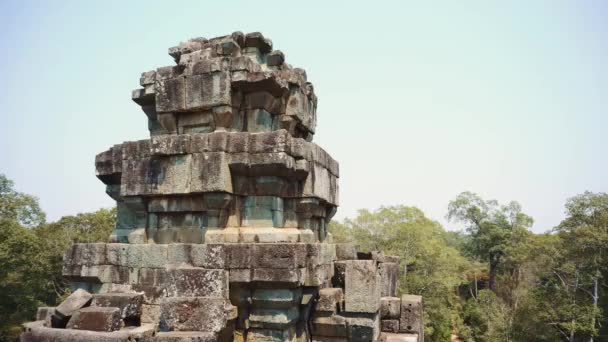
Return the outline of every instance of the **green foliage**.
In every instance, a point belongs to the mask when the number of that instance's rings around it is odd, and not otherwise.
[[[15,184],[4,175],[0,173],[0,218],[18,222],[21,226],[32,227],[45,222],[45,215],[40,208],[36,197],[15,191],[13,187]]]
[[[508,250],[515,247],[518,241],[525,240],[529,233],[528,228],[533,224],[533,219],[521,211],[521,206],[516,202],[511,202],[506,205],[500,205],[494,200],[485,201],[476,194],[469,192],[463,192],[454,200],[449,203],[447,219],[458,221],[467,225],[467,230],[471,236],[469,247],[470,253],[479,259],[488,261],[489,271],[488,287],[493,290],[496,273],[506,257],[514,254]]]
[[[509,332],[508,324],[509,308],[495,293],[489,290],[481,290],[476,298],[470,298],[466,303],[463,314],[465,323],[471,328],[469,339],[481,342],[504,341],[508,340]]]
[[[20,323],[33,319],[39,305],[56,305],[58,301],[67,291],[67,285],[61,277],[63,254],[73,242],[83,242],[106,241],[115,223],[116,210],[102,209],[95,212],[64,217],[55,223],[45,223],[45,215],[40,208],[36,198],[16,191],[12,182],[0,173],[0,262],[3,266],[0,270],[0,341],[14,341],[21,330]]]
[[[448,235],[439,223],[427,218],[422,211],[414,207],[395,206],[391,207],[383,207],[375,211],[361,210],[355,219],[347,219],[342,223],[332,222],[329,227],[335,241],[356,243],[362,251],[381,250],[386,254],[401,256],[400,293],[418,294],[424,296],[425,301],[426,335],[434,341],[444,341],[449,339],[458,316],[457,310],[461,302],[454,289],[463,282],[468,263],[456,249],[447,245]]]
[[[30,230],[22,226],[15,220],[0,218],[0,263],[2,267],[0,271],[0,340],[8,340],[9,336],[13,336],[20,331],[18,324],[33,317],[37,306],[41,304],[39,293],[44,290],[45,261],[41,256],[41,245],[37,236]]]

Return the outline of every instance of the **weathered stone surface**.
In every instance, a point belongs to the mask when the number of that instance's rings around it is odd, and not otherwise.
[[[165,280],[165,296],[170,297],[228,297],[228,276],[227,271],[220,269],[206,269],[194,267],[182,267],[174,269],[167,270],[167,276]]]
[[[174,297],[162,299],[160,308],[161,312],[160,322],[161,330],[168,331],[194,331],[219,332],[227,326],[229,318],[233,320],[236,308],[231,305],[226,299],[214,297]]]
[[[252,273],[252,281],[259,283],[274,283],[273,285],[280,287],[285,287],[289,288],[303,285],[306,274],[306,269],[302,268],[298,269],[284,269],[262,268],[255,268]]]
[[[337,243],[336,245],[335,243],[337,261],[338,260],[356,260],[357,258],[357,254],[356,247],[354,244],[348,243]]]
[[[285,329],[281,330],[275,329],[271,329],[253,328],[249,330],[247,337],[247,342],[275,342],[292,341],[295,334],[295,327],[292,329]]]
[[[64,265],[84,265],[89,266],[106,264],[106,243],[78,243],[72,245],[68,251],[64,255]]]
[[[152,341],[155,342],[218,342],[218,334],[210,332],[186,331],[173,331],[169,332],[158,332]]]
[[[395,296],[398,285],[398,280],[399,266],[397,263],[387,262],[382,263],[378,264],[378,271],[381,278],[381,285],[380,292],[382,297],[386,297]]]
[[[349,341],[356,342],[365,342],[376,341],[379,336],[380,332],[380,323],[377,314],[373,317],[347,317],[348,335]]]
[[[107,332],[115,331],[121,328],[122,321],[121,320],[121,313],[119,308],[113,307],[87,307],[75,311],[67,324],[67,329],[85,330]]]
[[[39,307],[37,310],[36,317],[36,321],[45,321],[50,318],[50,317],[55,311],[55,307]]]
[[[159,305],[142,304],[140,320],[143,323],[151,323],[158,324],[160,320],[160,305]]]
[[[254,244],[252,252],[252,261],[253,267],[260,268],[289,269],[300,268],[306,266],[307,246],[304,244],[290,244],[286,243],[278,244],[273,243],[271,244]]]
[[[139,292],[143,293],[145,304],[158,305],[160,304],[160,298],[165,297],[167,293],[165,289],[169,278],[167,270],[165,269],[141,268],[139,272],[139,278],[137,284],[132,286],[133,290]]]
[[[251,311],[249,318],[250,326],[254,328],[277,329],[284,329],[295,324],[299,317],[299,310],[295,307],[279,309],[263,308],[258,308],[254,307]]]
[[[397,297],[382,297],[380,300],[381,304],[380,309],[380,315],[382,319],[400,319],[401,315],[401,298]]]
[[[136,245],[129,245],[127,251],[126,260],[126,266],[133,267],[159,268],[163,268],[166,266],[168,259],[168,247],[165,245],[143,244],[138,244]],[[121,256],[121,261],[123,260]]]
[[[381,320],[381,330],[382,332],[386,332],[399,333],[399,320],[397,319],[385,319]]]
[[[137,324],[142,313],[143,294],[135,293],[105,293],[101,294],[94,294],[92,304],[93,306],[102,307],[114,307],[118,308],[122,319],[131,320],[133,324]]]
[[[423,332],[422,319],[422,297],[415,295],[403,295],[401,298],[401,300],[400,332],[413,333],[421,334],[421,336]]]
[[[251,298],[254,306],[258,307],[274,309],[287,309],[298,305],[302,296],[302,291],[300,288],[294,289],[275,289],[277,288],[269,289],[259,288],[254,290]]]
[[[69,319],[76,311],[89,305],[92,299],[92,295],[86,291],[81,289],[78,289],[69,296],[60,305],[55,308],[55,313],[52,315],[62,320]]]
[[[82,330],[68,329],[63,329],[47,328],[42,328],[32,329],[23,333],[20,337],[20,341],[25,342],[45,342],[49,341],[74,342],[90,341],[101,342],[126,342],[130,341],[131,337],[128,332],[119,331],[109,332],[99,332]]]
[[[324,316],[317,316],[319,315],[313,317],[312,322],[312,332],[313,336],[348,337],[348,331],[347,322],[346,318],[338,315]]]
[[[376,269],[376,262],[372,260],[355,260],[351,261],[346,261],[345,276],[345,310],[349,312],[376,313],[380,306],[379,281]]]
[[[343,290],[340,288],[327,288],[319,290],[319,298],[315,307],[315,311],[320,312],[337,313],[343,310],[342,306],[344,298]]]
[[[130,340],[133,341],[142,341],[151,340],[155,334],[157,329],[157,324],[147,323],[143,323],[139,326],[125,326],[118,331],[129,334]]]
[[[398,333],[400,334],[382,332],[379,337],[378,342],[419,342],[419,339],[418,334],[412,334]]]
[[[190,252],[190,257],[194,266],[206,268],[216,269],[220,269],[226,267],[226,256],[225,245],[219,244],[197,244],[192,246]]]
[[[348,339],[345,337],[338,337],[320,336],[312,336],[312,342],[348,342]]]
[[[133,230],[128,236],[128,242],[131,244],[143,244],[147,243],[147,237],[146,233],[145,228],[140,228]]]

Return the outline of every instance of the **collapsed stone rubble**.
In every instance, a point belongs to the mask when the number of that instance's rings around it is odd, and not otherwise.
[[[131,96],[147,115],[150,139],[120,143],[101,153],[95,159],[97,177],[106,185],[106,192],[117,202],[117,223],[108,243],[75,244],[65,253],[63,275],[71,282],[74,292],[56,308],[40,307],[35,322],[25,323],[21,341],[305,341],[331,342],[382,341],[423,341],[422,304],[420,296],[396,296],[400,259],[376,252],[360,253],[352,245],[334,243],[326,227],[338,207],[338,162],[311,140],[315,132],[317,98],[304,70],[289,66],[282,51],[273,50],[272,42],[259,33],[237,33],[212,39],[194,38],[168,50],[177,64],[141,74],[140,87]]]

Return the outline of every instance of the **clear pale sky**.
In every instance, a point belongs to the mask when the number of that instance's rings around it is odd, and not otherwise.
[[[535,220],[534,231],[548,231],[562,219],[565,199],[587,190],[598,192],[608,190],[608,134],[608,2],[604,1],[257,1],[13,1],[0,2],[0,171],[15,181],[17,190],[37,195],[49,219],[114,205],[94,175],[94,155],[116,143],[147,137],[146,115],[130,99],[130,91],[138,87],[139,73],[172,63],[166,48],[192,37],[212,37],[236,31],[260,31],[273,40],[275,48],[284,51],[290,64],[305,68],[319,98],[316,141],[340,162],[340,206],[336,218],[353,217],[357,209],[399,204],[416,206],[444,224],[448,202],[463,190],[501,201],[517,200]]]

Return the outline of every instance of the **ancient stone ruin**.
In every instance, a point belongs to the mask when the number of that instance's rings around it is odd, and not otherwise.
[[[65,255],[63,273],[71,282],[74,291],[60,306],[40,308],[35,322],[25,324],[21,341],[370,341],[423,341],[422,305],[420,296],[395,297],[400,260],[380,253],[358,253],[352,245],[334,243],[326,228],[338,205],[338,164],[328,153],[311,141],[315,132],[317,98],[304,70],[286,64],[283,52],[273,49],[272,42],[259,33],[237,33],[212,39],[194,38],[168,50],[177,64],[142,73],[139,88],[131,96],[146,114],[151,138],[118,144],[96,156],[96,174],[118,206],[117,224],[109,243],[74,244]]]

